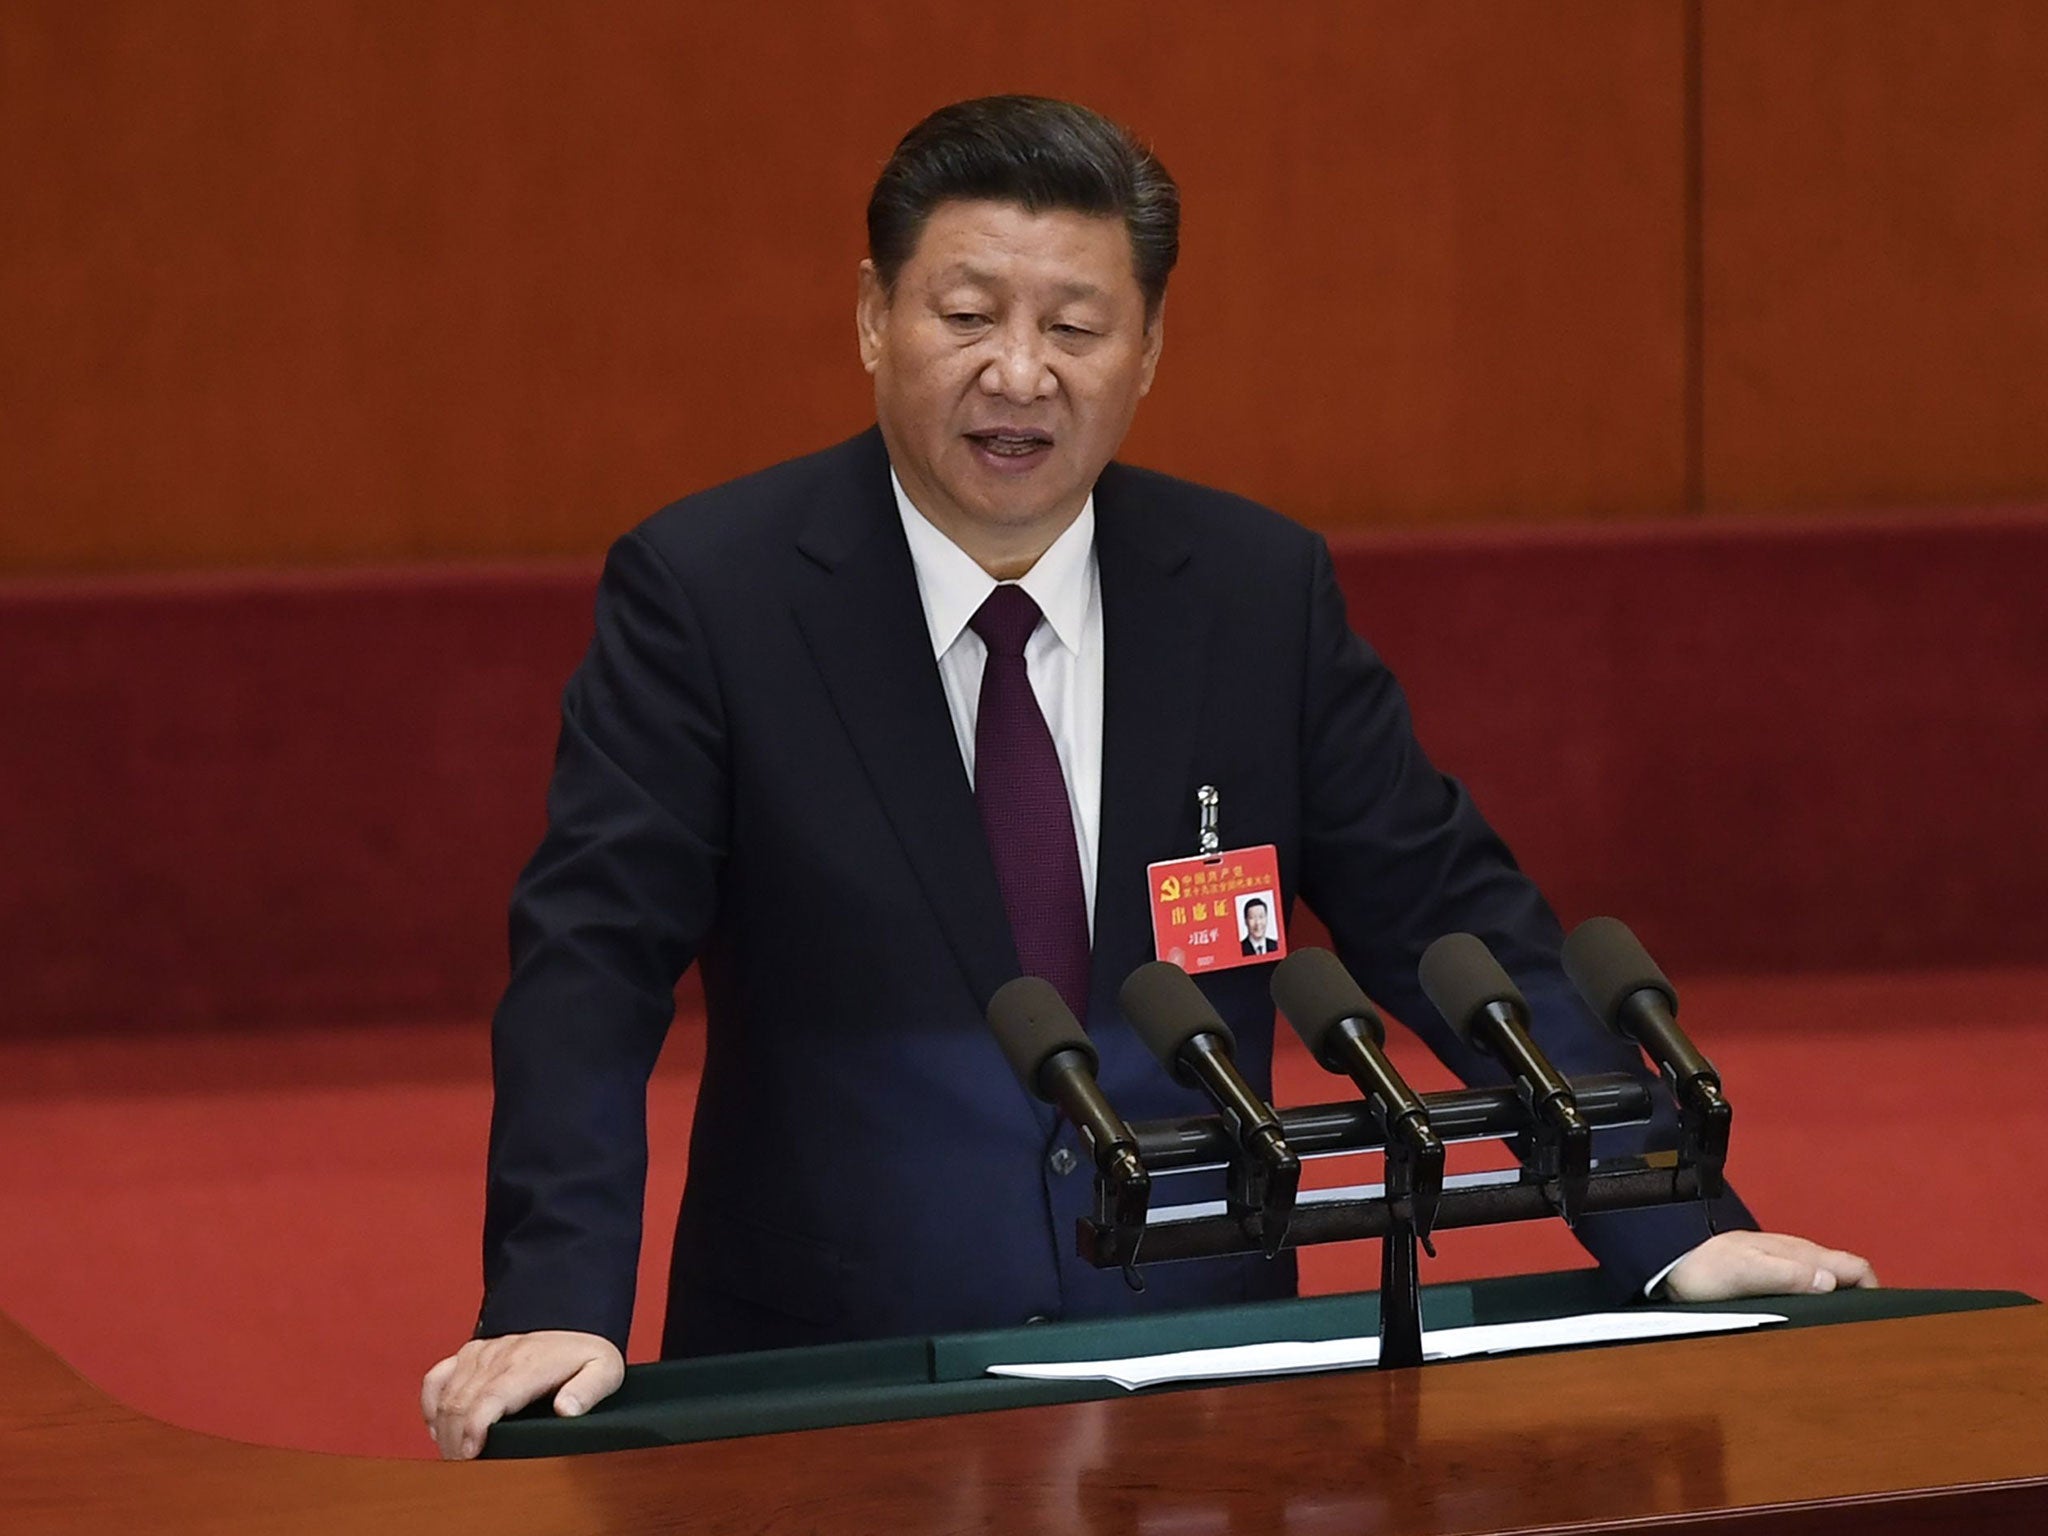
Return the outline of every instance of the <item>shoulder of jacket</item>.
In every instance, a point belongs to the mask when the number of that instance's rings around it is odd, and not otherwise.
[[[732,576],[735,566],[790,547],[803,520],[825,495],[843,495],[848,483],[875,469],[870,462],[879,452],[872,429],[840,444],[774,465],[691,494],[669,504],[630,530],[626,537],[645,541],[678,576],[706,570]]]
[[[1098,485],[1098,515],[1107,504],[1115,509],[1113,514],[1151,525],[1147,532],[1172,535],[1202,549],[1221,549],[1236,558],[1290,562],[1310,558],[1322,543],[1320,535],[1281,513],[1247,497],[1149,469],[1117,462],[1107,467]]]

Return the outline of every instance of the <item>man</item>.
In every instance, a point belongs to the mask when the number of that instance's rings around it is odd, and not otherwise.
[[[494,1106],[479,1336],[427,1373],[421,1406],[445,1455],[474,1455],[494,1419],[551,1391],[556,1412],[578,1414],[618,1385],[633,1295],[645,1167],[645,1087],[684,967],[699,962],[708,1005],[707,1051],[675,1250],[664,1353],[684,1355],[1288,1295],[1292,1256],[1151,1266],[1142,1298],[1072,1255],[1091,1180],[1076,1133],[1012,1081],[981,1020],[990,994],[1020,972],[1054,981],[1088,1024],[1107,1094],[1131,1120],[1205,1110],[1152,1061],[1116,1008],[1117,986],[1152,950],[1147,863],[1197,851],[1197,787],[1217,787],[1226,845],[1278,847],[1281,902],[1307,898],[1362,981],[1468,1079],[1500,1077],[1433,1020],[1414,979],[1420,949],[1454,928],[1484,936],[1533,998],[1538,1033],[1563,1071],[1642,1070],[1639,1059],[1587,1019],[1560,973],[1557,923],[1462,792],[1426,762],[1392,678],[1348,628],[1326,548],[1317,536],[1243,500],[1110,462],[1160,361],[1165,286],[1178,251],[1178,192],[1157,161],[1121,129],[1063,102],[1001,97],[944,108],[908,134],[876,183],[856,304],[860,355],[875,384],[876,431],[674,505],[621,539],[606,562],[591,651],[566,690],[546,836],[513,897],[513,975],[494,1023]],[[1729,1295],[1869,1282],[1866,1264],[1798,1240],[1709,1231],[1695,1209],[1588,1218],[1580,1232],[1620,1290]],[[1259,1092],[1268,1092],[1273,1018],[1263,966],[1205,979]],[[1720,1224],[1752,1225],[1731,1197]]]
[[[1246,956],[1261,956],[1277,952],[1277,941],[1268,934],[1269,908],[1265,900],[1255,897],[1245,903],[1243,913],[1245,930],[1241,945],[1242,954]]]

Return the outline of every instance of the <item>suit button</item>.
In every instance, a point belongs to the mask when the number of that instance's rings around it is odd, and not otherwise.
[[[1078,1155],[1070,1148],[1063,1145],[1056,1148],[1049,1157],[1049,1167],[1054,1174],[1063,1177],[1073,1172],[1079,1164]]]

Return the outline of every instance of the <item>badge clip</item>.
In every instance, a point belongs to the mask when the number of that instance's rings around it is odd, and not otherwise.
[[[1206,860],[1213,862],[1219,859],[1221,854],[1220,823],[1220,792],[1212,785],[1202,785],[1196,793],[1199,817],[1199,853]]]

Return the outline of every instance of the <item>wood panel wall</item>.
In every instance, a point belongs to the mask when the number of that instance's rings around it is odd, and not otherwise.
[[[868,419],[849,321],[866,188],[902,128],[941,101],[1006,88],[1075,96],[1139,127],[1183,182],[1189,211],[1162,375],[1128,456],[1247,492],[1326,528],[2028,495],[2048,489],[2043,402],[2048,30],[2033,0],[1474,0],[1237,4],[1048,0],[1031,10],[814,0],[764,7],[588,0],[14,0],[0,11],[0,573],[319,564],[588,552],[673,495],[843,436]]]
[[[2030,0],[1707,0],[1702,40],[1705,467],[1708,504],[1728,511],[2040,498],[2048,489],[2048,4]]]

